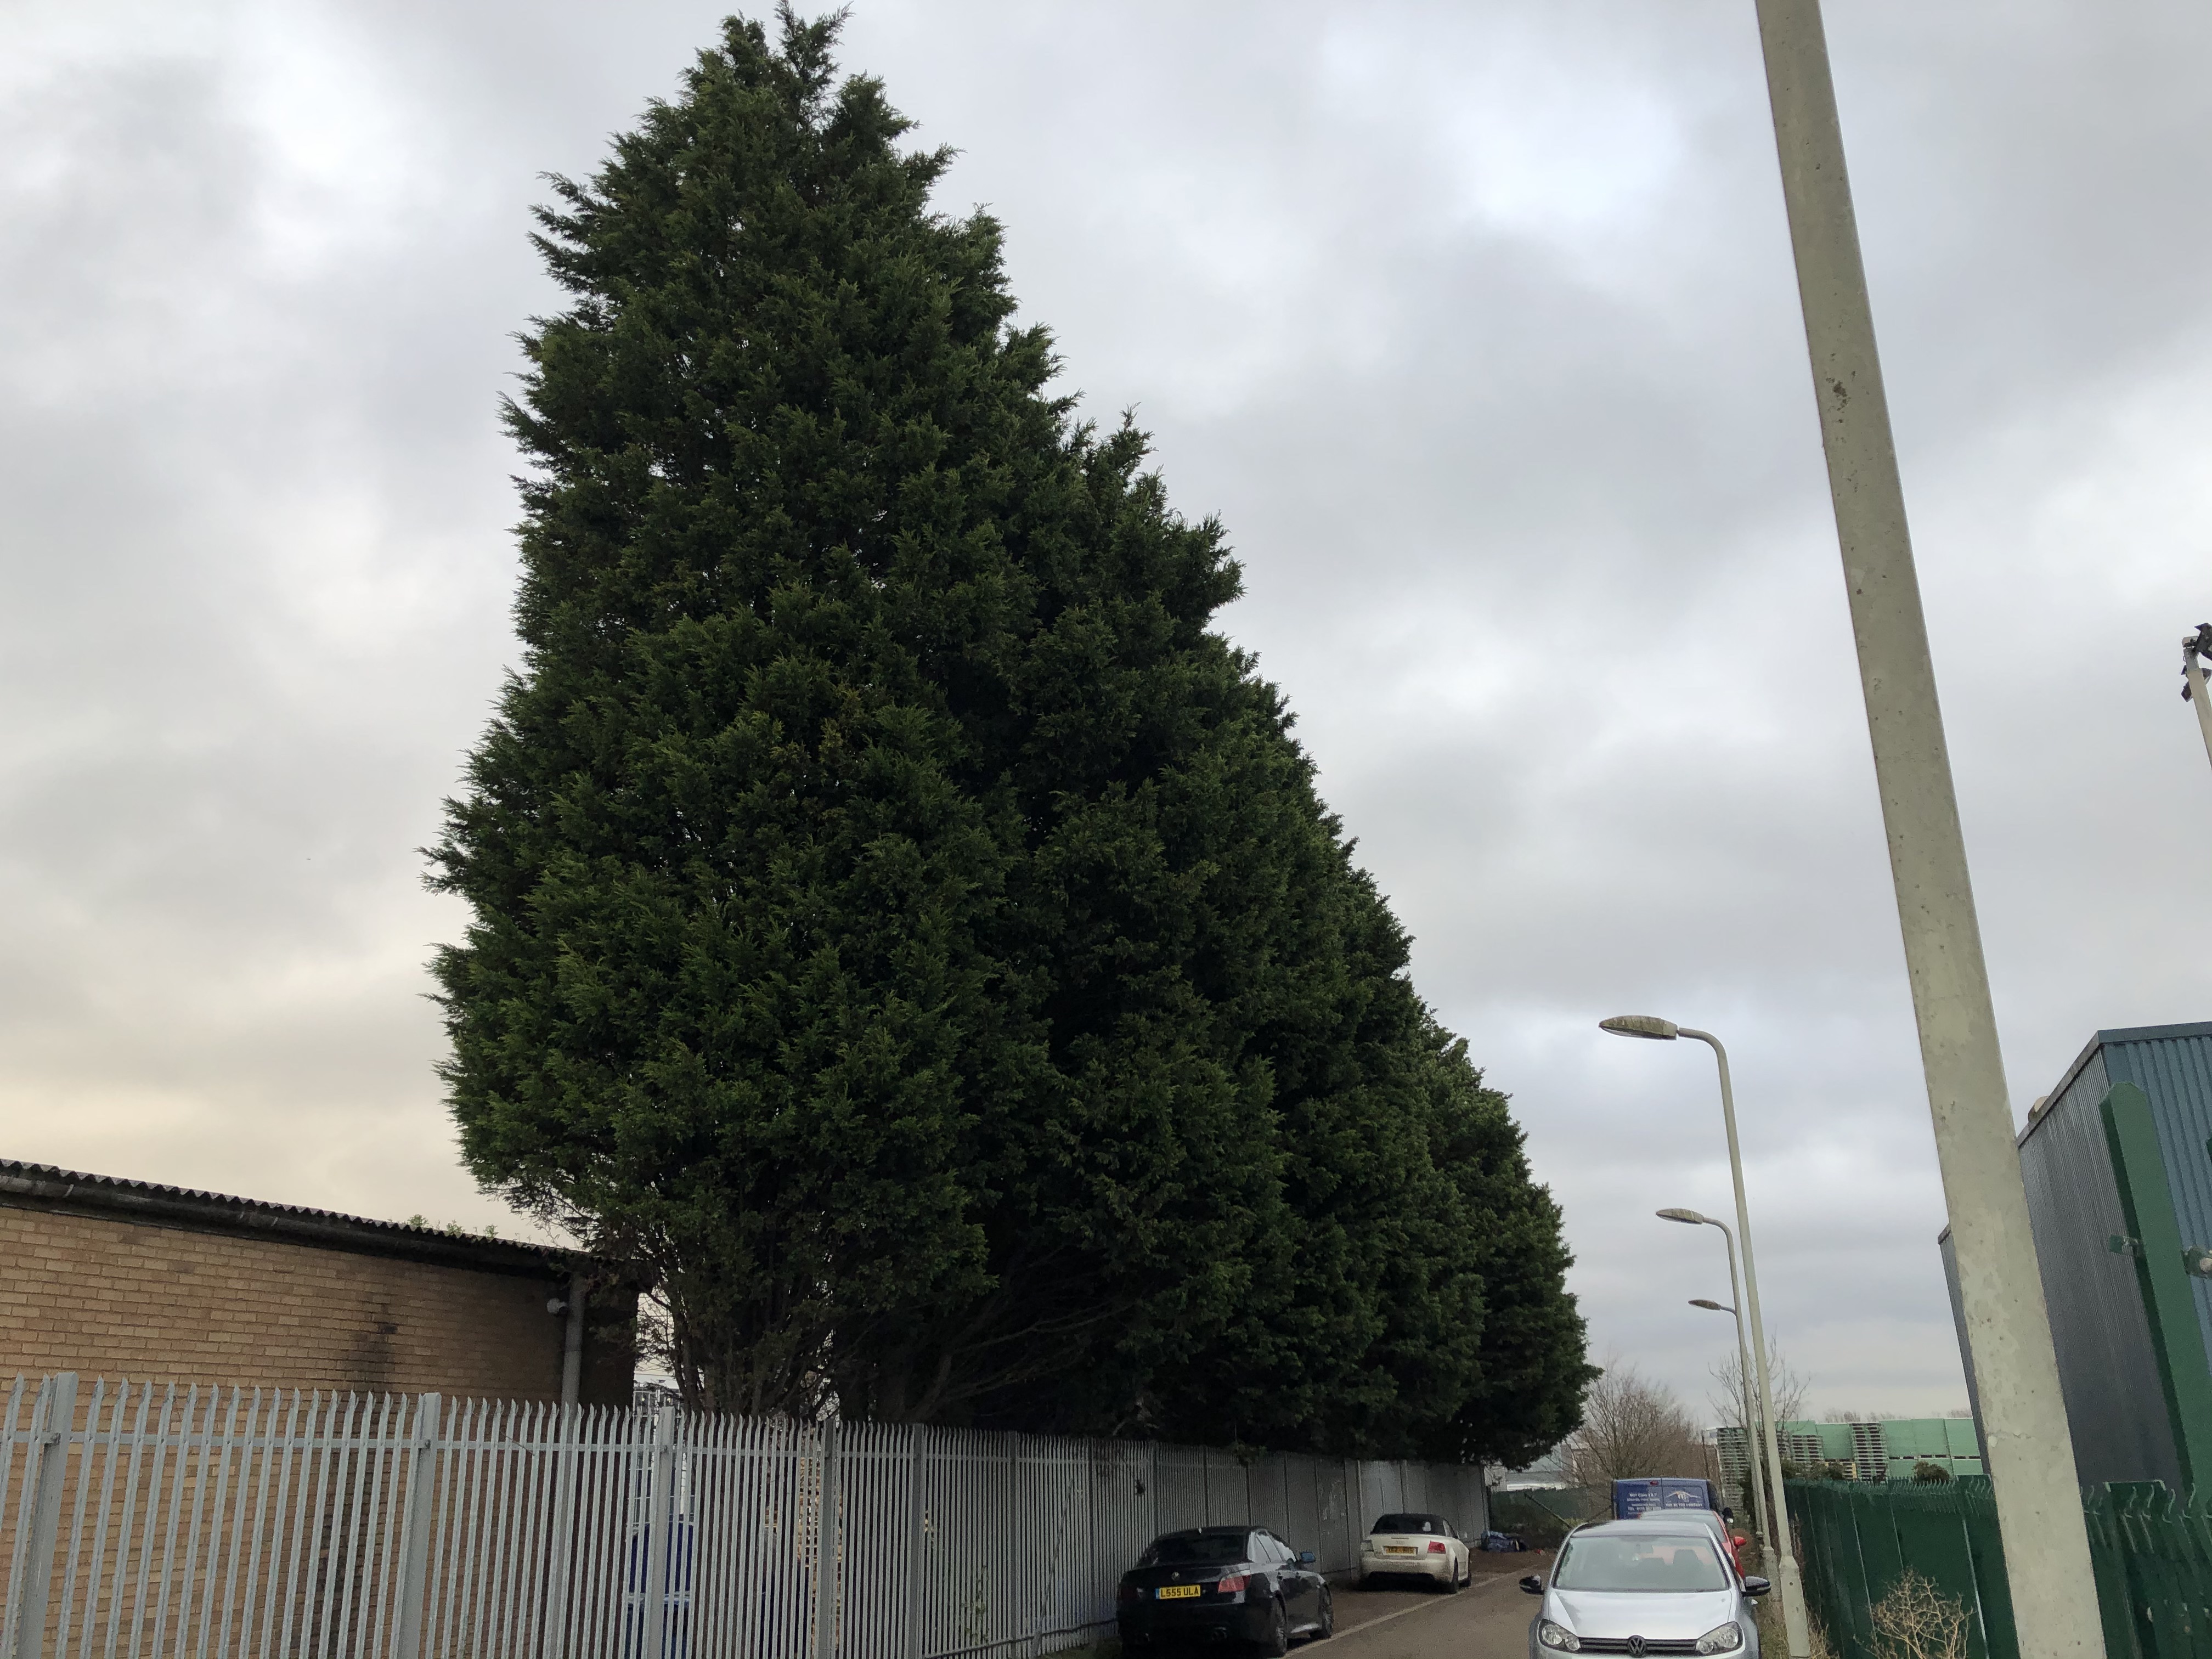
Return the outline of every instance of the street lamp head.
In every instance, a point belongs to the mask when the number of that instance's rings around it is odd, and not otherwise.
[[[2181,694],[2184,701],[2192,701],[2194,694],[2193,677],[2198,671],[2199,658],[2212,659],[2212,623],[2203,623],[2195,635],[2185,638],[2183,641],[2185,684]]]
[[[1600,1022],[1600,1029],[1614,1034],[1654,1040],[1676,1040],[1680,1029],[1674,1023],[1656,1017],[1643,1015],[1626,1015],[1607,1018]]]
[[[1687,1224],[1710,1224],[1710,1218],[1693,1210],[1684,1208],[1666,1208],[1656,1212],[1657,1218]]]
[[[1720,1311],[1733,1314],[1737,1311],[1735,1308],[1705,1298],[1692,1298],[1688,1305],[1709,1310]]]

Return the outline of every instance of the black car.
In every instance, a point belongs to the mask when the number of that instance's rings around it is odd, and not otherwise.
[[[1298,1553],[1264,1528],[1198,1528],[1166,1534],[1155,1540],[1119,1583],[1116,1621],[1125,1652],[1157,1652],[1184,1646],[1250,1644],[1267,1655],[1284,1655],[1294,1636],[1328,1637],[1334,1628],[1330,1585],[1316,1567],[1312,1552]]]

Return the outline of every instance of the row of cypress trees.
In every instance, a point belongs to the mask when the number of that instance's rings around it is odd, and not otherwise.
[[[524,336],[529,368],[509,425],[528,456],[517,626],[526,648],[434,853],[435,884],[471,902],[474,923],[436,962],[453,1047],[447,1077],[467,1161],[483,1183],[658,1274],[686,1393],[726,1410],[809,1412],[1389,1455],[1521,1459],[1572,1426],[1588,1370],[1555,1206],[1530,1176],[1509,1110],[1409,985],[1407,939],[1321,799],[1279,692],[1209,624],[1240,585],[1220,527],[1171,511],[1139,432],[1077,421],[1044,329],[1016,325],[994,221],[931,210],[948,152],[912,152],[878,81],[836,75],[836,24],[784,11],[777,35],[739,18],[585,184],[556,179],[537,245],[570,301]]]

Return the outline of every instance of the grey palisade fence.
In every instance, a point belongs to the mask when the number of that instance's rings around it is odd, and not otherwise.
[[[1470,1531],[1485,1521],[1476,1469],[1273,1455],[1247,1464],[1221,1451],[1157,1444],[695,1413],[662,1404],[641,1409],[97,1382],[61,1373],[0,1395],[0,1657],[314,1659],[945,1659],[1042,1654],[1082,1644],[1111,1627],[1115,1578],[1154,1533],[1196,1524],[1266,1524],[1337,1571],[1352,1566],[1359,1531],[1384,1510],[1434,1510]]]

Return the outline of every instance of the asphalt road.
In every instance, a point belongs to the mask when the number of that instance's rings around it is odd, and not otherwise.
[[[1511,1570],[1479,1573],[1472,1584],[1455,1596],[1428,1592],[1340,1589],[1336,1595],[1337,1635],[1332,1641],[1293,1650],[1317,1659],[1526,1659],[1528,1626],[1536,1601],[1515,1588],[1522,1573],[1546,1571],[1548,1554],[1531,1553],[1498,1559],[1512,1564]]]

